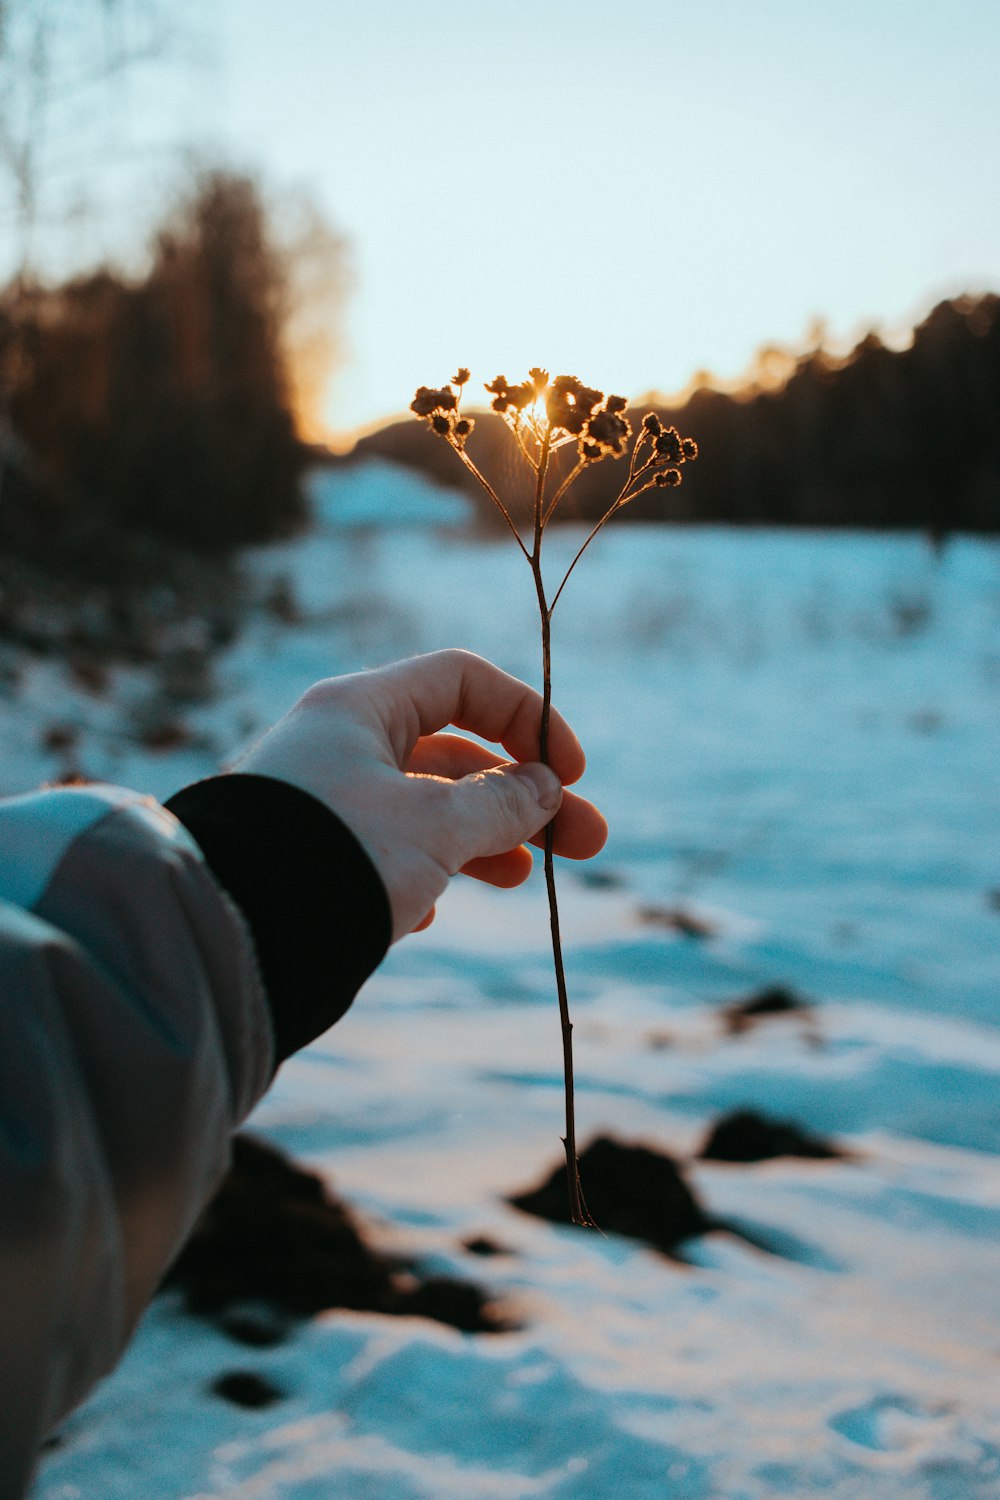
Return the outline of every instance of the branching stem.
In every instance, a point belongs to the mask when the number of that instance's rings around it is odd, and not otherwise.
[[[546,507],[542,523],[543,530],[563,496],[575,481],[586,465],[584,460],[580,460],[570,471],[558,488]]]
[[[560,584],[553,598],[550,608],[550,614],[554,610],[560,596],[571,574],[592,541],[607,522],[620,507],[621,500],[614,503],[600,520],[593,528],[575,555]]]
[[[504,518],[522,552],[530,563],[531,557],[525,546],[514,522],[508,510],[492,486],[463,449],[453,444],[455,450],[461,460],[485,490]]]

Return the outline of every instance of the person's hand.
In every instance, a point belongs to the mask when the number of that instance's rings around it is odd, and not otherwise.
[[[231,769],[280,778],[314,795],[339,816],[360,841],[382,878],[392,908],[394,940],[430,923],[436,899],[459,870],[497,886],[514,887],[529,877],[533,859],[524,841],[542,842],[544,826],[554,819],[554,850],[576,860],[591,857],[603,847],[608,829],[595,806],[561,787],[578,780],[586,767],[583,751],[567,723],[553,709],[549,724],[549,768],[538,763],[541,698],[537,692],[480,657],[454,649],[414,658],[382,668],[319,682]],[[439,732],[450,725],[503,746],[507,759],[462,736]]]

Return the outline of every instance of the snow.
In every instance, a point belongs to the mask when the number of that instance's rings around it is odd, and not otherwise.
[[[778,1496],[868,1500],[982,1500],[1000,1495],[1000,916],[988,896],[1000,883],[1000,799],[995,786],[1000,692],[1000,550],[994,542],[956,538],[939,557],[917,536],[791,534],[624,526],[603,533],[560,601],[554,639],[555,697],[589,749],[584,790],[608,812],[612,839],[593,868],[563,866],[560,877],[577,1057],[577,1118],[582,1142],[602,1130],[674,1151],[710,1210],[742,1230],[691,1241],[685,1266],[624,1240],[535,1222],[503,1202],[547,1173],[561,1152],[561,1061],[541,879],[503,894],[456,880],[429,931],[398,945],[343,1022],[282,1070],[251,1124],[325,1173],[376,1228],[381,1241],[486,1285],[525,1321],[520,1333],[465,1336],[421,1320],[329,1313],[275,1349],[245,1350],[164,1300],[151,1310],[120,1368],[69,1421],[41,1470],[35,1500],[368,1500],[774,1500]],[[54,769],[36,746],[47,715],[79,715],[86,771],[163,795],[201,773],[287,707],[315,677],[458,643],[535,680],[536,632],[529,572],[513,543],[428,524],[350,527],[348,503],[309,535],[247,559],[260,578],[287,576],[307,618],[291,627],[261,616],[220,662],[218,698],[191,711],[195,742],[155,757],[116,734],[125,705],[145,688],[140,671],[116,672],[110,699],[87,697],[52,663],[35,664],[0,709],[5,791],[24,790]],[[746,1103],[838,1137],[855,1158],[738,1166],[695,1159],[708,1127],[724,1110]],[[720,1003],[775,982],[790,986],[814,1005],[732,1035],[719,1018]],[[249,1367],[275,1381],[287,1398],[268,1409],[240,1410],[207,1394],[213,1379]],[[648,905],[683,905],[712,921],[715,935],[701,942],[640,919]],[[386,510],[406,512],[408,478],[356,470],[365,515],[387,483]],[[461,1248],[471,1234],[489,1234],[509,1252],[484,1261]],[[554,565],[571,559],[581,533],[565,530],[546,539]]]
[[[426,480],[418,473],[387,460],[370,459],[361,463],[314,468],[308,479],[308,493],[311,511],[321,526],[333,528],[368,528],[383,529],[425,523],[440,527],[467,522],[471,517],[471,506],[463,495]]]

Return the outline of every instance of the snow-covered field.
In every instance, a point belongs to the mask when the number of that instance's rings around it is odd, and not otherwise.
[[[1000,547],[960,538],[937,557],[921,538],[619,527],[602,534],[561,601],[555,623],[555,697],[589,749],[585,791],[605,808],[613,832],[599,861],[560,873],[578,1063],[577,1114],[582,1142],[601,1131],[671,1150],[708,1208],[772,1248],[723,1232],[691,1242],[683,1266],[623,1239],[550,1226],[503,1203],[554,1166],[561,1150],[561,1060],[540,876],[516,893],[456,881],[431,929],[397,947],[341,1025],[285,1067],[252,1123],[263,1134],[325,1172],[390,1245],[488,1286],[525,1321],[519,1333],[463,1335],[424,1321],[332,1312],[275,1349],[247,1350],[158,1302],[118,1372],[68,1424],[36,1487],[45,1500],[768,1500],[819,1495],[841,1500],[979,1500],[1000,1495]],[[189,714],[196,739],[173,754],[121,745],[115,715],[144,688],[141,673],[119,673],[110,701],[72,687],[53,664],[35,667],[0,710],[3,791],[21,790],[54,771],[37,735],[54,710],[85,725],[79,760],[88,773],[166,794],[281,712],[314,677],[455,643],[537,679],[531,578],[513,544],[427,523],[425,495],[407,490],[409,525],[319,526],[312,536],[253,555],[247,566],[290,579],[307,618],[293,627],[262,616],[219,664],[220,696]],[[693,1160],[711,1121],[743,1103],[835,1136],[857,1153],[851,1160],[730,1165]],[[718,1006],[769,984],[789,985],[815,1006],[732,1035]],[[212,1380],[232,1367],[259,1370],[286,1394],[268,1409],[243,1410],[207,1394]],[[335,480],[322,508],[336,515],[339,484],[355,520],[413,483],[373,471]],[[712,929],[699,941],[648,917],[680,906]],[[473,1234],[489,1235],[507,1252],[482,1260],[460,1247]],[[580,535],[563,530],[546,539],[554,560],[570,558]]]

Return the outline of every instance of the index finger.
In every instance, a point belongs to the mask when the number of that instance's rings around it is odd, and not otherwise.
[[[374,674],[389,688],[395,713],[385,725],[404,764],[419,737],[436,733],[450,724],[503,747],[511,759],[522,762],[539,760],[542,694],[485,659],[464,650],[446,650],[408,659],[377,670]],[[564,784],[571,784],[581,777],[587,764],[581,745],[566,721],[554,708],[550,710],[548,737],[548,762]],[[401,721],[407,724],[405,747],[396,742],[396,725]]]

